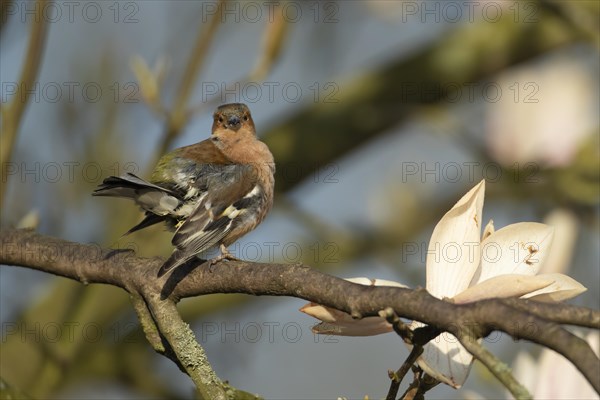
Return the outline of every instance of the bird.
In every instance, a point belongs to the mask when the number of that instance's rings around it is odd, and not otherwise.
[[[120,176],[111,176],[105,179],[91,195],[127,198],[133,200],[145,213],[145,218],[122,236],[161,222],[166,223],[168,229],[175,232],[171,242],[175,249],[157,273],[160,277],[204,252],[218,246],[221,254],[208,261],[211,266],[222,260],[237,260],[226,248],[261,223],[271,208],[273,203],[275,164],[273,156],[266,144],[258,139],[254,122],[248,107],[240,102],[220,105],[213,114],[213,123],[210,137],[200,142],[173,150],[160,158],[148,182],[130,172]]]

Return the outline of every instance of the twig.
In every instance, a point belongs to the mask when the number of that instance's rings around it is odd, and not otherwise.
[[[387,322],[392,325],[393,329],[406,343],[412,345],[413,343],[413,336],[414,332],[402,321],[391,307],[387,307],[378,313],[380,317],[386,319]]]
[[[266,77],[276,61],[280,56],[289,26],[285,13],[280,10],[281,6],[279,3],[275,3],[274,7],[273,20],[267,23],[262,39],[263,43],[261,51],[256,65],[253,70],[249,75],[249,79],[253,81],[262,80]]]
[[[423,372],[419,367],[415,367],[415,376],[413,381],[402,396],[401,395],[402,400],[424,400],[424,394],[441,383],[440,382]]]
[[[424,350],[421,345],[415,345],[412,349],[409,355],[400,368],[394,373],[390,372],[391,383],[390,384],[390,388],[386,397],[386,400],[395,400],[401,383],[405,376],[410,370]]]
[[[461,344],[472,354],[474,358],[480,361],[511,393],[517,400],[531,400],[532,396],[525,387],[520,384],[512,375],[509,367],[497,358],[480,344],[469,334],[467,334],[458,338]]]
[[[208,50],[213,39],[222,17],[221,12],[223,5],[226,0],[219,0],[216,11],[212,16],[207,25],[203,25],[199,30],[195,45],[185,69],[172,110],[168,116],[166,123],[166,131],[157,154],[162,155],[167,151],[173,141],[181,131],[182,127],[186,124],[189,115],[187,103],[197,80],[203,61],[205,61]]]

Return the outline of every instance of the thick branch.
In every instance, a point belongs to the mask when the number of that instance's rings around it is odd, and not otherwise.
[[[514,298],[509,298],[502,300],[506,304],[523,311],[526,311],[537,316],[544,318],[551,316],[553,322],[563,324],[577,325],[582,327],[599,329],[600,325],[600,313],[588,308],[578,307],[578,308],[562,303],[548,303],[525,301]]]
[[[140,322],[142,328],[146,337],[156,352],[161,354],[165,354],[167,350],[164,345],[159,330],[145,301],[141,295],[135,293],[130,295],[131,301]]]
[[[492,299],[468,304],[455,304],[434,298],[425,291],[390,287],[379,287],[358,285],[320,272],[303,265],[260,264],[237,261],[223,262],[211,268],[204,268],[203,264],[181,266],[165,279],[157,280],[156,273],[162,262],[159,258],[150,259],[137,257],[130,252],[103,250],[94,245],[83,245],[40,235],[31,231],[10,230],[1,232],[2,249],[0,256],[0,263],[28,267],[63,276],[86,283],[104,283],[119,286],[131,292],[145,293],[146,301],[152,293],[165,304],[186,297],[216,293],[244,293],[254,295],[292,296],[344,311],[357,318],[379,315],[379,311],[391,307],[398,316],[419,321],[459,337],[467,331],[476,333],[476,338],[485,336],[496,329],[519,339],[524,339],[553,349],[569,359],[585,375],[596,390],[600,391],[599,382],[593,377],[600,376],[600,362],[587,343],[559,326],[562,323],[585,326],[600,329],[600,312],[575,306],[555,304],[540,304],[532,301]],[[582,316],[589,318],[583,322]]]
[[[225,400],[227,397],[224,389],[223,384],[214,372],[209,362],[204,350],[198,343],[193,332],[190,328],[181,318],[177,310],[174,302],[168,299],[164,301],[160,300],[158,292],[147,296],[148,305],[159,330],[165,337],[167,341],[173,348],[174,353],[178,359],[178,363],[183,370],[188,374],[193,381],[201,397],[200,398],[206,399]]]

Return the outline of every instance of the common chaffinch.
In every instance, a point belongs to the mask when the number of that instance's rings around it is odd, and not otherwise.
[[[211,265],[223,259],[236,259],[228,252],[227,247],[262,222],[273,203],[275,165],[273,157],[267,146],[256,137],[255,126],[248,108],[245,104],[236,103],[219,106],[213,116],[212,132],[210,138],[189,146],[176,149],[162,157],[155,168],[149,182],[131,173],[118,177],[107,177],[92,195],[130,198],[145,211],[145,219],[129,230],[125,235],[160,222],[166,222],[168,228],[175,231],[172,243],[175,247],[172,254],[159,270],[158,277],[211,248],[219,246],[222,254],[210,261]]]

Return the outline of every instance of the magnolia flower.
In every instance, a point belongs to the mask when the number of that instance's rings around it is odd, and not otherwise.
[[[393,331],[393,327],[384,319],[380,317],[366,317],[358,320],[353,318],[347,313],[311,302],[303,306],[300,310],[305,313],[322,321],[324,321],[312,327],[313,333],[346,336],[372,336]],[[408,288],[408,287],[397,282],[379,279],[371,279],[363,277],[345,279],[351,282],[361,284],[368,286],[387,286]]]
[[[522,352],[517,355],[513,368],[515,376],[530,392],[535,399],[599,399],[598,395],[590,384],[576,368],[573,364],[557,353],[548,349],[543,349],[537,361],[528,353]],[[597,356],[600,354],[600,335],[596,332],[590,332],[585,338]]]
[[[447,298],[456,303],[466,303],[489,298],[521,297],[541,301],[562,301],[576,296],[587,289],[579,283],[566,275],[557,273],[537,274],[549,251],[553,236],[553,228],[540,223],[521,223],[513,224],[496,231],[491,220],[481,235],[482,210],[486,183],[482,181],[461,198],[444,216],[435,227],[429,244],[426,265],[426,290],[434,296],[441,299]],[[468,375],[473,358],[452,334],[444,333],[424,346],[424,351],[418,361],[421,368],[434,378],[456,388],[463,384]],[[323,321],[313,328],[313,332],[351,336],[364,336],[390,332],[393,328],[381,317],[370,317],[355,321],[346,313],[310,303],[300,310]],[[350,280],[356,283],[380,286],[404,286],[396,282],[360,279]],[[425,324],[413,320],[410,328],[415,329]]]
[[[544,167],[565,167],[572,163],[582,145],[598,130],[597,110],[594,105],[595,91],[590,89],[595,84],[591,73],[582,64],[566,58],[560,58],[549,63],[538,63],[505,71],[496,80],[497,89],[507,89],[492,102],[487,102],[487,144],[493,158],[504,166],[516,165],[517,168],[522,168],[529,162],[540,164]]]

